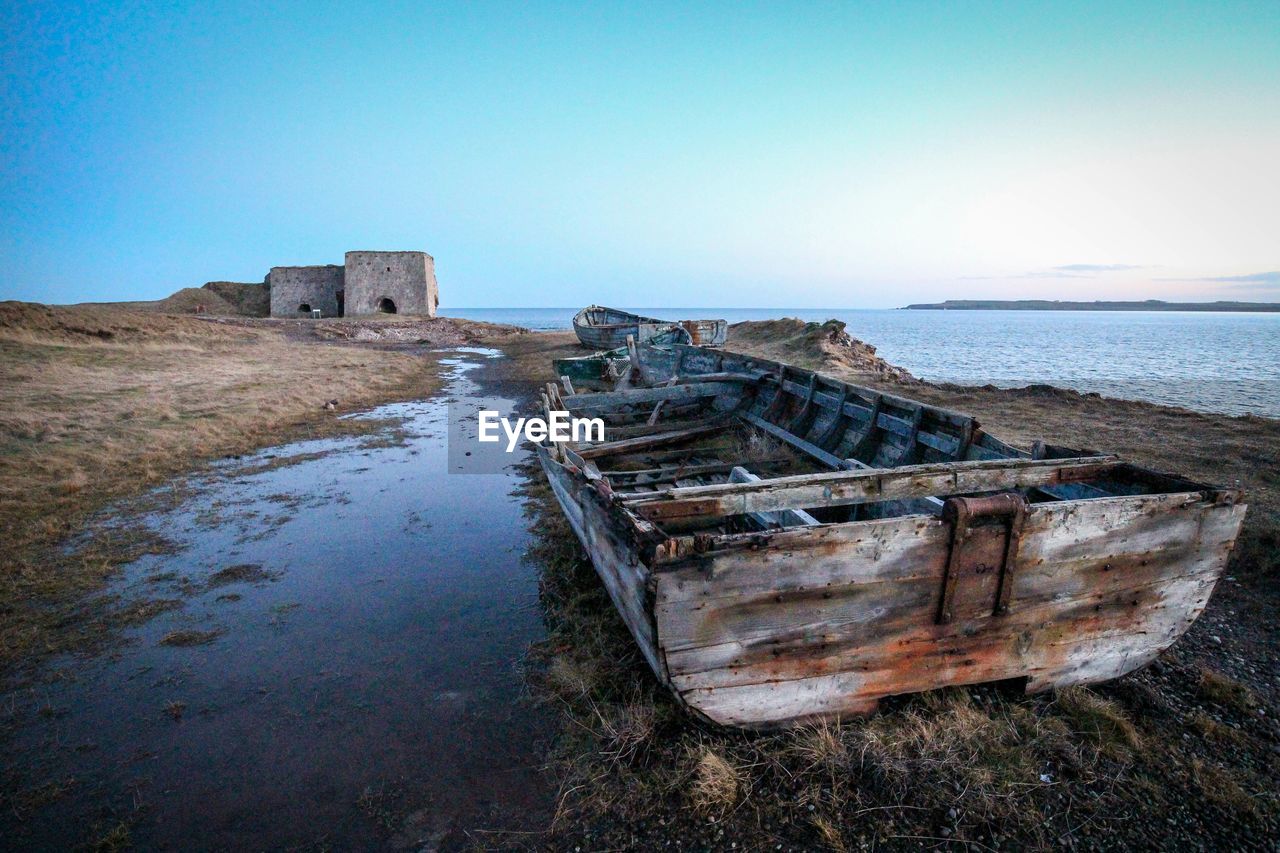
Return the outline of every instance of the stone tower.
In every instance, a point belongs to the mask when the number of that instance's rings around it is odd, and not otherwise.
[[[346,316],[358,316],[379,313],[397,313],[414,315],[435,316],[438,299],[433,257],[424,252],[406,251],[352,251],[345,254],[345,284]]]

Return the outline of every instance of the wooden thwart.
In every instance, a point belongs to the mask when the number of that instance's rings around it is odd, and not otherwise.
[[[724,418],[685,429],[664,432],[598,444],[580,449],[579,453],[584,458],[597,458],[688,441],[692,439],[724,430],[732,423],[729,419]]]
[[[928,464],[892,469],[867,469],[785,477],[750,483],[733,483],[671,489],[661,492],[631,496],[626,499],[636,512],[654,521],[692,516],[725,516],[803,507],[835,506],[882,501],[976,493],[1068,483],[1100,476],[1120,464],[1112,457],[1087,457],[1079,459],[1057,460],[1022,459]]]

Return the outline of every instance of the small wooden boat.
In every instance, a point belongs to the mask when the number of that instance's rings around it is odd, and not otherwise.
[[[599,390],[611,388],[621,379],[629,365],[629,349],[624,345],[612,350],[600,352],[587,356],[552,360],[556,376],[569,378],[572,387]],[[647,340],[652,344],[692,344],[692,336],[683,326],[671,325],[657,332]]]
[[[616,309],[592,305],[580,310],[573,319],[573,329],[582,345],[596,350],[612,350],[624,346],[629,335],[638,342],[643,342],[675,325],[683,328],[689,333],[692,344],[715,346],[723,345],[727,338],[727,322],[723,320],[692,320],[670,321],[647,317]]]
[[[1240,493],[1125,463],[1113,456],[1038,444],[1031,450],[1018,449],[987,433],[969,416],[769,361],[692,345],[632,345],[632,377],[641,387],[588,394],[550,383],[543,406],[606,420],[604,442],[540,445],[538,454],[559,502],[654,673],[690,711],[721,725],[764,727],[872,711],[882,697],[962,684],[1022,679],[1027,691],[1114,678],[1145,665],[1182,635],[1202,611],[1228,559],[1246,510]]]

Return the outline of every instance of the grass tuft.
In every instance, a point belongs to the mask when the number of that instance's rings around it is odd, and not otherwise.
[[[1117,703],[1102,697],[1084,687],[1069,687],[1058,691],[1055,704],[1057,710],[1071,727],[1073,731],[1101,749],[1111,758],[1119,760],[1128,759],[1133,752],[1142,748],[1142,738],[1134,724]]]
[[[730,758],[705,745],[693,754],[695,762],[689,792],[690,801],[695,809],[702,813],[722,813],[737,803],[744,787],[743,774]]]
[[[210,644],[225,632],[221,629],[217,629],[205,631],[189,629],[180,629],[169,632],[159,641],[161,645],[176,647],[189,647]]]
[[[1201,667],[1200,672],[1199,690],[1204,697],[1215,703],[1242,713],[1248,713],[1258,706],[1258,699],[1249,687],[1231,678],[1208,667]]]

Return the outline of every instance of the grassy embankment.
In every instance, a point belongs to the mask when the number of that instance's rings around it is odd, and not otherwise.
[[[0,306],[0,619],[0,672],[53,652],[81,647],[108,634],[112,627],[145,619],[155,611],[144,602],[125,608],[97,593],[119,565],[166,544],[136,533],[90,531],[69,550],[63,546],[107,502],[137,494],[205,461],[295,439],[369,433],[387,426],[376,421],[339,419],[341,413],[381,402],[423,396],[437,386],[436,363],[415,341],[462,342],[511,329],[444,320],[328,321],[315,324],[242,319],[211,320],[108,305],[58,307],[3,302]],[[324,344],[320,334],[338,342],[355,337],[396,339],[401,347]]]
[[[561,708],[564,722],[554,759],[563,784],[554,840],[587,848],[674,844],[755,849],[963,846],[974,848],[1203,844],[1241,848],[1265,846],[1277,831],[1280,768],[1276,722],[1274,593],[1280,423],[1264,419],[1218,417],[1051,390],[1008,391],[935,387],[906,379],[832,327],[784,321],[734,326],[730,346],[975,413],[997,435],[1028,444],[1034,438],[1117,451],[1136,461],[1221,483],[1239,481],[1252,495],[1246,530],[1229,572],[1240,579],[1223,584],[1206,614],[1187,636],[1151,668],[1108,684],[1028,697],[999,687],[953,689],[886,702],[877,716],[764,735],[711,729],[688,718],[651,676],[540,475],[531,476],[528,501],[551,636],[531,654],[536,693]],[[499,368],[508,379],[549,379],[549,358],[573,350],[565,335],[537,335],[507,347],[514,358]]]

